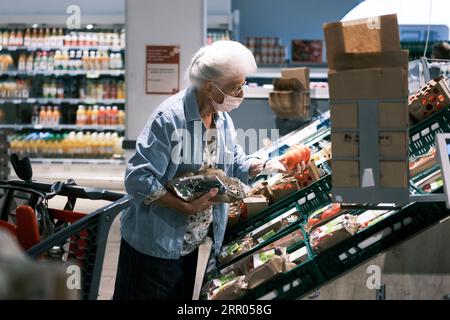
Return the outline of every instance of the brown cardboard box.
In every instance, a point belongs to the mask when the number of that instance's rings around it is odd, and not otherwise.
[[[378,125],[380,129],[403,128],[408,127],[409,123],[408,109],[406,103],[380,103],[378,107],[378,119],[379,117]],[[332,129],[356,129],[358,126],[358,112],[357,103],[352,104],[335,104],[330,106],[331,110],[331,125]]]
[[[358,120],[358,107],[356,103],[352,104],[333,104],[330,106],[331,116],[331,129],[357,129],[359,121]]]
[[[407,188],[408,184],[408,163],[401,161],[380,161],[380,188]],[[338,188],[343,187],[360,188],[359,165],[358,161],[341,161],[333,160],[332,166],[333,170],[333,186]]]
[[[327,23],[323,26],[326,45],[328,67],[335,70],[336,55],[344,53],[376,53],[384,51],[400,51],[400,40],[397,20],[397,16],[394,14],[342,22]]]
[[[408,95],[407,70],[399,67],[394,68],[377,68],[361,69],[341,71],[330,71],[328,75],[329,91],[330,99],[344,100],[349,99],[393,99],[406,98]]]
[[[344,187],[359,188],[360,186],[359,161],[344,161],[332,160],[332,167],[333,175],[332,173],[333,183],[333,187]]]
[[[268,207],[269,203],[269,201],[266,197],[262,195],[257,195],[259,196],[253,196],[244,198],[243,201],[244,204],[246,209],[247,219],[251,218],[264,209]]]
[[[387,67],[402,67],[406,70],[408,68],[409,58],[409,50],[401,50],[399,51],[385,51],[377,53],[341,53],[335,55],[335,61],[331,63],[334,66],[329,69],[336,70],[362,69],[364,68]]]
[[[302,87],[303,90],[308,91],[309,91],[309,76],[310,72],[309,68],[304,67],[300,67],[298,68],[291,68],[283,69],[281,70],[281,74],[282,78],[287,79],[293,79],[291,78],[297,79],[300,83]]]
[[[407,128],[409,125],[409,117],[408,110],[406,102],[404,103],[380,103],[378,107],[378,115],[379,121],[378,125],[380,129],[401,128]]]
[[[408,162],[404,161],[380,161],[380,186],[386,188],[408,188]]]
[[[274,256],[271,260],[258,267],[251,271],[244,277],[247,282],[249,291],[253,289],[264,282],[270,279],[276,275],[284,271],[285,267],[285,259],[280,256]]]
[[[407,153],[408,143],[408,137],[406,133],[400,132],[380,132],[379,137],[379,157],[403,157]],[[333,156],[338,157],[359,157],[359,141],[358,134],[349,132],[348,133],[334,132],[331,135]]]
[[[379,137],[379,153],[380,157],[405,157],[408,151],[409,139],[408,135],[403,132],[380,132]]]

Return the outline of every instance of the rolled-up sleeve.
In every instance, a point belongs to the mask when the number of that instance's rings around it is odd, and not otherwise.
[[[136,151],[133,157],[131,157],[128,163],[125,178],[125,186],[127,193],[134,197],[138,201],[142,201],[147,204],[157,199],[165,194],[166,190],[161,180],[165,173],[170,162],[171,149],[171,135],[173,131],[173,125],[165,115],[161,114],[150,121],[138,137],[136,147]]]

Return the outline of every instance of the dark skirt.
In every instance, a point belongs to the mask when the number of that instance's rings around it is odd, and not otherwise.
[[[198,250],[196,250],[190,254],[176,259],[165,259],[153,257],[142,253],[136,250],[122,238],[121,242],[119,258],[113,300],[192,300],[193,289],[194,287],[197,262]]]

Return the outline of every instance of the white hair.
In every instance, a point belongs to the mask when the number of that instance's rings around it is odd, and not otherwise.
[[[239,42],[227,40],[221,40],[201,48],[193,56],[189,67],[186,73],[186,75],[192,84],[197,87],[201,86],[204,82],[209,80],[221,83],[236,79],[238,77],[245,77],[249,74],[255,72],[257,68],[253,53],[247,48]]]

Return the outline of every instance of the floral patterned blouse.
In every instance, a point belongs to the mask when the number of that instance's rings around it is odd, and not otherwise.
[[[212,206],[210,208],[189,216],[187,224],[186,232],[184,236],[183,247],[181,253],[182,256],[192,253],[201,243],[206,236],[208,232],[209,227],[213,220],[212,215]],[[207,144],[205,144],[205,148],[203,154],[203,164],[201,170],[206,168],[215,167],[216,160],[217,146],[215,132],[215,129],[207,130]]]

